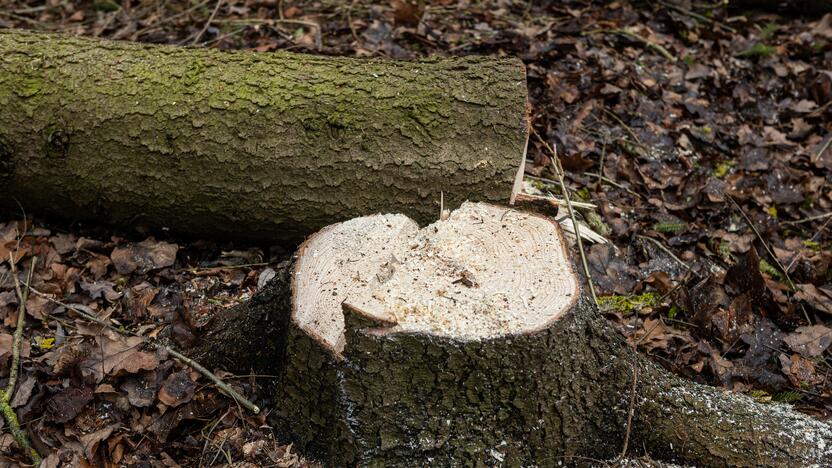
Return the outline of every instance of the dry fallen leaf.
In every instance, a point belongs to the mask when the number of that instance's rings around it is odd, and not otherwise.
[[[27,376],[25,380],[20,384],[17,387],[14,394],[14,397],[10,403],[13,408],[17,408],[26,404],[31,396],[37,380],[34,376]]]
[[[126,275],[135,272],[143,274],[156,269],[172,266],[175,260],[178,249],[178,245],[160,241],[158,241],[151,237],[139,243],[115,248],[111,254],[111,259],[119,274]]]
[[[817,375],[814,364],[810,361],[796,354],[791,355],[791,357],[786,357],[786,355],[781,353],[779,357],[783,371],[795,387],[802,388],[802,384],[817,384],[824,380],[822,376]]]
[[[12,355],[13,335],[8,333],[0,332],[0,360]],[[28,358],[30,354],[30,343],[25,339],[21,344],[20,356],[24,358]]]
[[[813,357],[820,356],[832,343],[832,329],[823,325],[813,325],[800,327],[783,339],[791,350],[805,357]]]
[[[832,293],[821,289],[810,283],[805,284],[798,284],[799,290],[795,295],[796,298],[806,301],[810,305],[818,311],[821,312],[832,315]]]
[[[78,388],[74,387],[70,387],[60,391],[56,394],[47,402],[45,416],[46,420],[55,423],[64,423],[71,420],[76,417],[93,398],[93,393],[91,389],[86,387]]]
[[[110,437],[113,431],[119,427],[119,424],[112,424],[114,425],[109,425],[92,433],[80,437],[80,442],[83,444],[85,457],[91,462],[95,462],[95,454],[101,441],[105,440]]]
[[[93,376],[97,383],[102,381],[105,375],[117,375],[122,372],[127,373],[135,373],[141,370],[152,370],[159,364],[157,354],[140,350],[145,339],[135,336],[126,337],[106,329],[99,334],[95,336],[96,345],[92,347],[90,354],[81,364],[82,372],[86,375]]]
[[[167,378],[160,389],[158,397],[161,402],[169,406],[174,407],[178,406],[191,400],[194,394],[197,385],[191,379],[187,371],[183,370],[170,374]]]

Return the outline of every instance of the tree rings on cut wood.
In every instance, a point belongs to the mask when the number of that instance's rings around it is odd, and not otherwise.
[[[568,260],[559,231],[551,220],[511,209],[491,205],[466,203],[447,218],[422,229],[404,215],[377,215],[358,218],[329,227],[307,241],[300,250],[295,270],[293,322],[340,358],[345,349],[344,310],[377,325],[371,332],[378,336],[393,333],[422,333],[466,341],[481,340],[534,332],[545,328],[573,305],[579,293],[578,281]]]

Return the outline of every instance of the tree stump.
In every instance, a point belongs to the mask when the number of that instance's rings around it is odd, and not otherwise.
[[[589,459],[610,459],[621,453],[625,438],[639,455],[645,449],[654,457],[706,466],[788,466],[832,463],[832,433],[827,425],[778,405],[761,405],[748,398],[688,382],[671,375],[631,350],[582,293],[581,278],[574,270],[557,223],[544,217],[494,205],[467,203],[444,219],[422,228],[403,215],[372,215],[329,226],[307,240],[297,252],[292,281],[292,307],[283,331],[287,336],[274,414],[277,431],[304,451],[333,466],[503,465],[508,466],[586,465]]]

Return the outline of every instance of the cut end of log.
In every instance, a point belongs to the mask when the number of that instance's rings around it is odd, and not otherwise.
[[[536,331],[547,327],[570,308],[579,295],[579,281],[572,268],[557,224],[546,218],[494,205],[465,203],[447,218],[420,229],[415,222],[402,215],[375,215],[358,218],[328,227],[309,239],[300,249],[293,279],[294,297],[292,318],[299,327],[338,356],[346,345],[344,313],[354,313],[356,320],[349,321],[377,333],[422,333],[462,340],[481,340]]]

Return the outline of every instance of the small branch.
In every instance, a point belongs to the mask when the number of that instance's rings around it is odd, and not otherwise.
[[[681,6],[670,3],[667,3],[663,1],[658,2],[663,6],[668,7],[675,10],[680,13],[691,17],[705,23],[714,25],[719,27],[727,31],[732,33],[736,33],[736,29],[722,23],[713,19],[687,9],[681,7]]]
[[[357,45],[359,42],[359,38],[352,20],[352,11],[355,4],[356,0],[352,0],[347,10],[346,14],[347,18],[347,22],[352,36]]]
[[[32,256],[31,265],[27,275],[26,288],[21,290],[20,282],[17,276],[17,272],[12,252],[10,255],[9,261],[19,303],[17,321],[13,339],[12,353],[12,362],[10,372],[9,381],[6,389],[6,393],[10,399],[13,395],[18,374],[22,336],[25,324],[26,304],[28,298],[33,272],[35,268],[37,260],[37,256]]]
[[[156,29],[165,24],[177,19],[190,13],[204,6],[208,3],[208,0],[205,0],[181,12],[165,17],[154,23],[137,31],[132,36],[137,37],[151,30]]]
[[[635,197],[643,199],[643,196],[639,194],[631,189],[626,187],[619,183],[602,175],[590,172],[586,172],[583,174],[592,177],[597,178],[601,181],[618,188],[627,192],[635,196]]]
[[[797,287],[790,277],[788,271],[772,251],[765,239],[764,239],[754,223],[732,196],[723,192],[725,196],[739,212],[762,244],[771,259],[783,274],[793,292],[797,291]],[[801,303],[801,309],[807,322],[811,325],[812,321],[808,313]]]
[[[287,19],[265,19],[261,20],[255,19],[222,19],[217,21],[217,23],[242,24],[249,25],[256,25],[263,24],[273,26],[280,24],[290,24],[308,27],[314,31],[315,48],[319,51],[322,47],[322,32],[321,25],[311,21]]]
[[[823,219],[832,217],[832,212],[828,212],[830,213],[826,213],[819,215],[813,216],[798,220],[792,221],[786,221],[782,224],[791,225],[795,225],[815,221]]]
[[[255,414],[259,414],[260,408],[252,403],[229,386],[200,364],[181,354],[168,346],[160,346],[173,356],[199,372],[214,383],[218,387],[238,402],[250,410]]]
[[[637,42],[642,43],[645,47],[653,49],[665,58],[674,62],[678,60],[675,56],[664,47],[625,29],[618,28],[620,29],[602,29],[590,31],[583,34],[590,35],[596,33],[604,33],[617,34],[628,38]]]
[[[770,248],[767,241],[765,240],[756,226],[750,218],[732,196],[727,193],[723,193],[726,197],[739,212],[761,243],[770,257],[781,271],[792,289],[796,291],[796,285],[791,279],[788,272]]]
[[[209,17],[209,18],[203,27],[197,35],[192,42],[192,46],[193,45],[197,44],[203,35],[207,30],[210,26],[214,19],[219,9],[223,3],[223,0],[218,0],[214,9]]]
[[[17,322],[13,339],[12,354],[12,360],[8,385],[6,391],[0,390],[0,408],[13,436],[20,447],[29,456],[34,466],[39,466],[41,462],[41,457],[37,451],[31,447],[27,434],[21,427],[16,414],[10,404],[11,399],[16,383],[18,373],[22,335],[25,324],[25,305],[27,301],[32,277],[37,261],[37,256],[32,257],[31,264],[27,275],[26,288],[22,290],[17,273],[14,256],[10,252],[9,257],[9,263],[19,302]]]
[[[639,375],[639,370],[637,364],[633,364],[633,377],[630,398],[628,416],[626,426],[625,438],[624,439],[622,451],[620,456],[621,460],[625,458],[627,453],[633,418],[635,410],[636,394],[636,388]]]
[[[255,414],[259,414],[260,408],[226,384],[214,374],[204,367],[195,361],[185,356],[168,346],[150,341],[144,341],[149,345],[157,349],[162,348],[171,355],[199,372],[211,381],[229,396],[240,404],[252,411]],[[89,320],[105,327],[120,334],[124,334],[146,338],[136,334],[119,330],[97,316],[88,313],[78,308],[62,302],[51,297],[31,287],[33,293],[67,309],[72,311]]]
[[[653,243],[664,252],[668,254],[674,260],[687,270],[693,273],[692,268],[679,258],[659,241],[656,239],[647,236],[636,234],[636,237],[642,239],[650,241]]]
[[[602,111],[611,117],[623,127],[630,135],[634,139],[635,143],[639,145],[642,149],[646,148],[645,146],[629,125],[628,125],[616,114],[605,107],[602,107]]]
[[[528,197],[528,199],[545,200],[551,201],[558,205],[565,205],[565,200],[556,197],[547,191],[547,195],[545,196],[525,193],[521,194],[525,197]],[[598,206],[592,203],[574,201],[573,199],[572,204],[574,208],[583,209],[594,209]]]
[[[31,460],[34,466],[40,466],[42,459],[38,452],[31,446],[26,433],[21,427],[16,414],[10,404],[10,395],[0,388],[0,408],[12,434],[20,448],[26,452]]]
[[[587,281],[594,304],[598,307],[598,302],[590,270],[588,266],[577,220],[564,179],[563,169],[556,152],[538,133],[532,126],[531,130],[542,144],[549,150],[551,158],[552,165],[561,187],[568,211],[572,220],[575,235]]]

